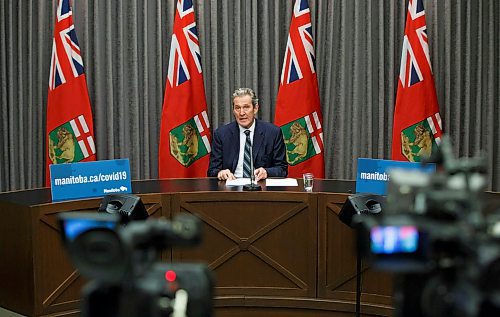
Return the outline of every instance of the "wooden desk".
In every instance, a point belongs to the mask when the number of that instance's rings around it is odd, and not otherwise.
[[[204,223],[204,241],[199,248],[165,250],[161,257],[167,261],[185,261],[200,260],[209,264],[216,277],[216,316],[352,316],[355,309],[355,281],[356,267],[353,231],[338,220],[337,215],[348,194],[355,190],[353,181],[316,180],[313,193],[303,193],[301,179],[298,187],[263,187],[263,192],[242,192],[240,187],[227,188],[224,183],[212,178],[196,179],[153,180],[133,182],[133,192],[142,197],[150,216],[171,218],[182,211],[198,214]],[[57,213],[65,211],[95,211],[102,199],[93,199],[51,203],[49,188],[0,194],[0,211],[3,215],[0,225],[0,253],[2,260],[0,264],[0,306],[27,316],[61,316],[78,315],[80,289],[85,282],[71,264],[60,242]],[[388,316],[392,315],[391,300],[391,279],[389,275],[363,270],[362,313],[366,316]]]

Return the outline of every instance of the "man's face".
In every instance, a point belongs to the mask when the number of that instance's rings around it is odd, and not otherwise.
[[[256,115],[258,111],[259,105],[252,105],[252,99],[249,95],[245,95],[240,97],[235,97],[233,100],[233,113],[238,124],[244,128],[248,128],[252,125]]]

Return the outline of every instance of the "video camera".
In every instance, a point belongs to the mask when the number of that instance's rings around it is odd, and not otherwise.
[[[60,214],[59,218],[63,241],[73,263],[83,276],[92,280],[83,288],[82,305],[82,317],[133,317],[146,316],[150,317],[171,316],[177,317],[186,316],[192,317],[213,316],[213,279],[211,273],[205,265],[190,263],[171,263],[157,262],[159,251],[168,247],[197,245],[201,240],[201,223],[199,219],[189,214],[181,214],[171,222],[163,219],[132,221],[125,226],[123,216],[118,213],[85,213],[69,212]]]
[[[453,159],[450,142],[444,137],[440,146],[439,155],[429,160],[437,163],[437,172],[432,174],[413,171],[393,170],[391,174],[386,205],[382,214],[378,216],[356,215],[353,219],[358,228],[358,237],[363,255],[367,257],[373,268],[395,273],[395,299],[396,316],[413,317],[453,317],[500,316],[500,218],[498,213],[485,214],[483,210],[485,179],[483,174],[485,170],[484,160],[480,158],[462,159]]]

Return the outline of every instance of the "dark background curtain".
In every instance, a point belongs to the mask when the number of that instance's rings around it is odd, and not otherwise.
[[[328,178],[355,179],[357,157],[390,158],[392,121],[406,11],[405,0],[310,0],[318,76],[324,123],[326,174]],[[73,0],[73,11],[76,31],[83,55],[94,120],[98,159],[130,158],[133,179],[157,178],[159,129],[175,4],[174,0],[125,0],[117,1]],[[444,131],[450,134],[456,155],[471,156],[483,152],[488,162],[488,189],[500,191],[500,166],[498,162],[500,143],[499,75],[500,69],[500,0],[425,0],[431,56]],[[56,1],[29,1],[1,0],[0,5],[0,126],[0,191],[23,189],[43,186],[45,150],[45,115],[51,48]],[[272,122],[282,63],[292,8],[293,0],[200,0],[194,2],[201,47],[207,103],[212,127],[217,127],[232,120],[230,96],[235,87],[252,86],[257,92],[261,102],[260,118]]]

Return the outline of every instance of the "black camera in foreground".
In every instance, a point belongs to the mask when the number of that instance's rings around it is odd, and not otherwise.
[[[440,155],[435,158],[438,172],[430,174],[412,171],[394,170],[391,174],[386,205],[383,212],[379,216],[365,215],[355,215],[353,219],[358,229],[358,239],[363,253],[374,268],[395,273],[395,299],[396,316],[407,317],[453,317],[500,316],[500,216],[498,212],[484,214],[483,209],[485,180],[483,173],[485,166],[482,159],[477,158],[456,160],[452,157],[451,145],[444,137],[440,147]]]
[[[206,265],[190,263],[166,263],[157,261],[160,250],[169,247],[197,245],[201,239],[201,223],[199,219],[189,214],[180,215],[172,222],[162,219],[133,221],[124,226],[122,216],[117,213],[84,213],[71,212],[60,214],[59,218],[64,242],[73,263],[83,276],[91,280],[82,290],[82,317],[134,317],[187,316],[192,317],[213,316],[213,277]]]

